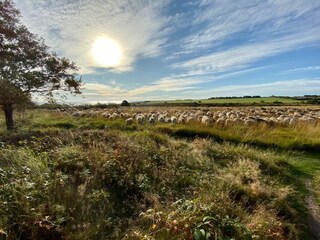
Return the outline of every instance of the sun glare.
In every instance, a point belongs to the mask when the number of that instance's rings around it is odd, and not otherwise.
[[[122,55],[122,51],[118,43],[115,41],[109,38],[100,38],[96,40],[95,41],[92,48],[92,53],[93,57],[97,64],[101,66],[108,67],[114,67],[118,65],[120,63]]]

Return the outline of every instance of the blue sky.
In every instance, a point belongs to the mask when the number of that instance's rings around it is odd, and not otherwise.
[[[82,97],[71,97],[67,100],[76,103],[89,103],[127,100],[132,101],[166,99],[207,98],[215,96],[269,95],[291,95],[320,94],[320,0],[197,0],[192,1],[174,0],[153,1],[149,0],[37,0],[14,0],[23,15],[22,22],[33,32],[43,37],[52,50],[75,61],[81,69],[80,73],[85,84]],[[92,48],[95,40],[102,37],[112,39],[121,49],[121,60],[113,66],[101,66],[92,55]]]

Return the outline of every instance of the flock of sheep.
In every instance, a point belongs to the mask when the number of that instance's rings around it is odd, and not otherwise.
[[[135,108],[101,109],[78,110],[74,109],[69,110],[66,112],[74,117],[96,117],[100,116],[109,119],[116,119],[121,118],[125,119],[127,124],[140,123],[138,124],[147,123],[154,124],[158,122],[163,123],[178,123],[199,122],[206,125],[210,125],[214,123],[224,125],[235,123],[242,123],[246,125],[252,125],[261,122],[274,124],[276,123],[294,125],[300,122],[311,124],[315,124],[320,121],[320,109],[304,108],[266,107],[267,108],[242,107],[244,108],[226,108],[222,109],[208,108],[175,108],[163,109]]]

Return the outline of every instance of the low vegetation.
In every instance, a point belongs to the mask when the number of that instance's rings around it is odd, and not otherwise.
[[[177,100],[155,101],[147,101],[134,103],[135,105],[140,106],[173,106],[177,105],[190,106],[199,106],[203,105],[222,106],[239,106],[262,105],[262,106],[269,105],[292,105],[305,104],[308,100],[304,99],[300,99],[280,97],[261,97],[239,98],[233,98],[225,98],[203,99],[193,99]],[[318,102],[316,100],[315,104]]]
[[[0,117],[0,216],[0,233],[8,235],[8,239],[221,239],[311,239],[307,221],[308,212],[303,200],[308,193],[304,183],[308,178],[312,181],[319,198],[319,191],[316,187],[319,182],[320,164],[318,152],[320,127],[315,125],[275,126],[258,125],[254,126],[206,126],[199,124],[135,124],[127,125],[124,119],[107,120],[101,117],[76,118],[59,113],[40,110],[29,110],[17,115],[17,130],[13,132],[6,132],[3,116]]]

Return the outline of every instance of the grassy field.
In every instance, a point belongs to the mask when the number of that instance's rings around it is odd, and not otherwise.
[[[178,100],[156,101],[151,101],[134,103],[137,105],[142,105],[146,106],[151,105],[166,105],[185,104],[183,105],[194,104],[202,105],[209,104],[221,105],[232,104],[246,105],[261,104],[293,104],[291,105],[304,103],[304,101],[287,98],[275,97],[263,97],[259,98],[234,98],[216,99],[184,100]]]
[[[254,126],[204,126],[200,124],[158,124],[126,125],[124,119],[108,120],[97,117],[75,118],[62,114],[39,110],[30,110],[16,115],[18,129],[14,132],[10,133],[5,130],[3,116],[0,116],[0,231],[8,235],[8,239],[193,239],[197,240],[214,239],[311,239],[308,223],[308,210],[303,199],[309,194],[305,181],[310,180],[320,202],[319,178],[320,174],[320,126],[299,125],[295,127],[285,126],[267,126],[262,124]]]

